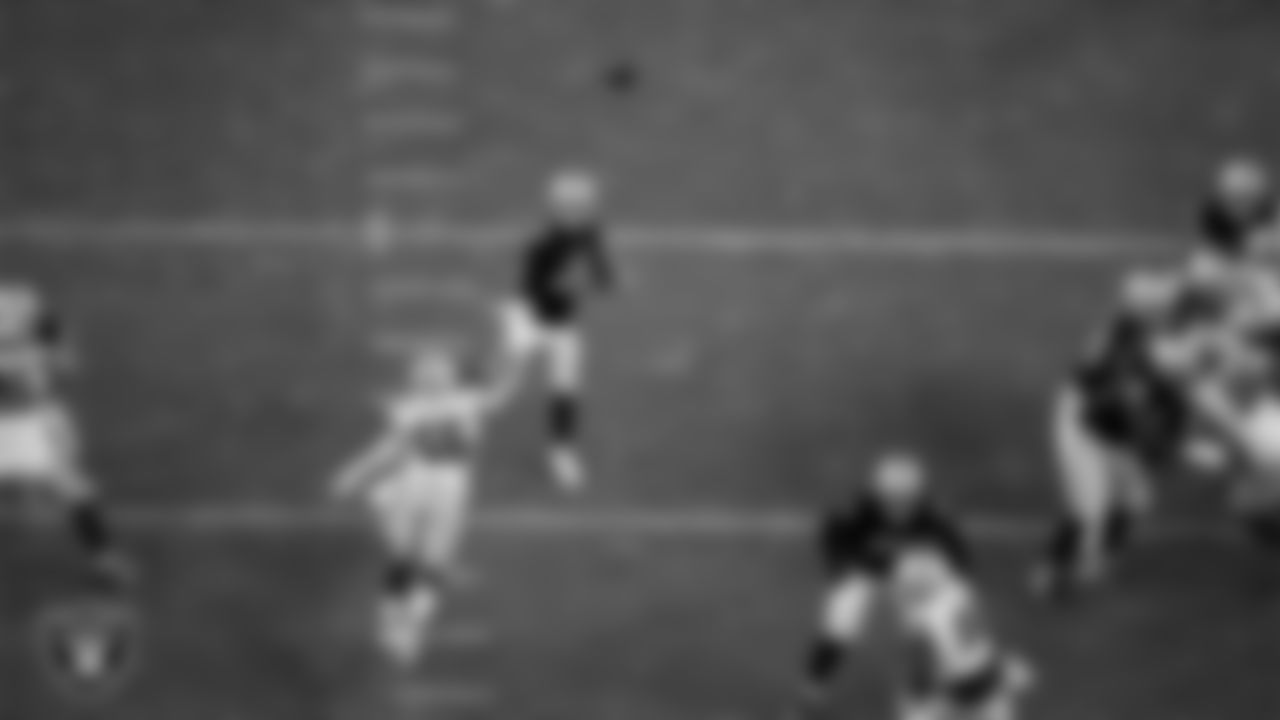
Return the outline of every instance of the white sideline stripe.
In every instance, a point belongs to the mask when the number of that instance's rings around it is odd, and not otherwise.
[[[951,259],[1109,262],[1119,259],[1148,259],[1180,252],[1185,240],[1138,233],[1093,234],[1046,230],[949,231],[933,229],[849,227],[815,228],[783,227],[775,229],[708,225],[666,226],[622,223],[614,223],[614,239],[622,249],[737,254],[819,255],[873,255],[893,259]],[[169,220],[158,218],[92,221],[55,218],[30,218],[0,222],[0,240],[83,245],[86,238],[125,245],[189,243],[214,246],[225,245],[297,244],[312,248],[357,249],[363,223],[359,219],[318,221],[216,219],[192,220]],[[407,244],[438,245],[483,251],[508,250],[528,234],[528,222],[498,222],[479,224],[414,224],[392,227],[394,236]]]
[[[452,82],[458,76],[456,67],[448,63],[424,59],[392,59],[385,57],[368,61],[364,64],[362,78],[368,87],[377,88],[406,83],[419,84],[442,84]]]
[[[423,709],[444,707],[475,706],[490,704],[496,700],[496,693],[491,686],[460,681],[434,681],[430,682],[416,682],[397,687],[393,695],[398,702],[412,709]]]
[[[439,190],[452,184],[456,179],[456,174],[448,171],[433,167],[407,167],[405,168],[380,168],[371,172],[368,177],[371,185],[376,192],[418,192]],[[396,233],[392,231],[388,233],[387,241],[394,244],[400,241]]]
[[[377,138],[398,139],[417,136],[443,136],[457,134],[464,125],[463,119],[455,113],[423,110],[413,111],[385,111],[369,114],[366,118],[366,133]]]
[[[708,538],[786,540],[808,537],[815,530],[818,513],[795,510],[667,509],[604,509],[571,511],[531,506],[490,509],[479,513],[474,522],[479,531],[497,535],[577,536],[589,535],[684,539]],[[118,508],[116,514],[125,525],[140,531],[203,534],[233,533],[286,534],[357,528],[363,519],[358,515],[324,507],[294,507],[267,505],[210,505],[167,508],[158,506],[127,506]],[[1041,536],[1052,518],[978,513],[963,516],[964,525],[977,537],[994,542],[1013,542]],[[1228,536],[1232,528],[1157,519],[1145,533],[1168,540],[1203,540]],[[22,518],[0,513],[0,520]]]
[[[363,4],[361,12],[363,19],[372,27],[380,31],[389,31],[423,33],[439,33],[451,31],[457,27],[458,15],[448,7],[439,5],[418,7],[397,3],[391,3],[384,0],[376,0]]]
[[[483,288],[476,284],[457,279],[425,279],[419,274],[415,277],[400,277],[386,278],[372,283],[372,292],[376,301],[389,304],[404,303],[427,300],[442,300],[463,303],[487,302],[491,296]]]

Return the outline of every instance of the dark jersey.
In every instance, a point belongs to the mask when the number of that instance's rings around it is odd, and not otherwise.
[[[589,288],[588,281],[597,288],[607,287],[612,281],[612,273],[606,250],[602,228],[596,225],[571,226],[552,224],[536,235],[528,245],[522,263],[520,282],[520,293],[531,308],[541,319],[552,322],[565,322],[573,319]]]
[[[857,572],[881,575],[891,571],[896,560],[905,550],[922,549],[938,552],[961,568],[967,567],[970,558],[968,544],[961,530],[935,505],[925,502],[910,508],[896,509],[886,507],[883,502],[870,493],[863,493],[825,518],[820,535],[821,550],[828,570],[834,574]]]
[[[1141,322],[1127,318],[1117,318],[1107,330],[1100,343],[1076,369],[1074,382],[1083,406],[1084,422],[1091,432],[1108,443],[1136,452],[1149,461],[1164,461],[1179,446],[1189,420],[1189,413],[1180,386],[1157,366],[1151,354],[1149,331]]]
[[[1202,208],[1200,218],[1201,232],[1206,243],[1222,252],[1235,253],[1246,251],[1250,240],[1255,233],[1275,220],[1277,209],[1274,200],[1268,198],[1245,202],[1231,202],[1216,198],[1210,198]]]

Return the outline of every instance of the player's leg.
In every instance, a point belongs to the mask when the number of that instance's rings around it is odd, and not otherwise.
[[[807,716],[821,709],[841,667],[848,647],[862,639],[867,629],[877,594],[877,581],[862,572],[843,577],[829,587],[823,600],[817,630],[809,645],[805,660],[801,700],[801,715]]]
[[[546,328],[547,362],[548,383],[550,394],[549,406],[550,456],[551,469],[558,483],[567,490],[578,490],[585,483],[586,474],[579,450],[583,420],[583,404],[582,400],[585,369],[585,348],[582,336],[575,323],[561,322]]]
[[[1280,547],[1280,412],[1276,411],[1275,401],[1269,399],[1260,402],[1252,412],[1243,413],[1235,432],[1241,452],[1242,461],[1236,469],[1229,497],[1230,509],[1253,540],[1269,547]]]
[[[472,480],[470,468],[460,463],[435,469],[419,514],[418,553],[419,581],[408,601],[411,620],[424,649],[429,645],[445,595],[459,579],[460,571],[458,558],[468,524],[471,505]]]
[[[1038,590],[1055,593],[1098,579],[1104,570],[1110,538],[1116,531],[1114,472],[1112,451],[1085,427],[1077,400],[1069,391],[1059,396],[1054,405],[1052,420],[1052,442],[1062,503],[1062,512],[1048,539],[1043,564],[1034,578]]]
[[[419,655],[420,645],[414,625],[411,606],[416,590],[423,582],[418,553],[421,522],[408,488],[412,480],[403,470],[401,476],[384,482],[377,490],[372,503],[373,520],[385,552],[385,564],[377,611],[376,636],[380,647],[394,662],[404,665],[413,663]]]
[[[396,662],[411,665],[426,652],[446,592],[455,572],[456,557],[465,529],[470,500],[470,480],[465,467],[418,467],[400,481],[400,490],[385,506],[384,531],[391,557],[380,617],[380,629],[383,645]]]
[[[1104,546],[1106,558],[1116,558],[1130,546],[1142,522],[1151,514],[1155,501],[1154,491],[1149,467],[1134,455],[1112,452],[1110,464],[1113,481],[1113,499],[1108,517]]]
[[[512,298],[499,305],[500,361],[503,366],[499,372],[509,386],[517,389],[523,387],[533,365],[537,364],[542,349],[539,326],[531,308],[522,299]]]
[[[1006,662],[1001,681],[989,697],[985,698],[971,713],[973,720],[1017,720],[1024,700],[1036,683],[1035,673],[1031,666],[1020,657],[1012,657]]]
[[[73,423],[65,408],[50,406],[32,411],[29,417],[13,420],[17,424],[9,438],[15,471],[31,473],[35,485],[49,489],[65,507],[69,531],[74,541],[89,561],[98,580],[110,586],[118,586],[128,574],[126,562],[118,547],[104,502],[83,463],[81,445]]]

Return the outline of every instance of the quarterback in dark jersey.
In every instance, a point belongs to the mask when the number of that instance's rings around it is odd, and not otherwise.
[[[581,396],[585,367],[585,349],[580,326],[580,314],[592,294],[612,287],[613,276],[600,219],[598,189],[594,178],[581,172],[567,172],[553,178],[548,193],[549,218],[523,249],[515,295],[504,307],[502,322],[506,355],[514,365],[517,383],[529,369],[539,365],[550,391],[549,415],[550,441],[549,466],[556,481],[566,490],[578,490],[585,481],[585,472],[578,450],[582,416]]]
[[[827,586],[822,605],[818,629],[807,656],[800,717],[812,717],[822,710],[830,687],[842,662],[846,646],[863,638],[874,606],[887,596],[885,589],[901,558],[919,549],[939,555],[960,572],[966,571],[970,562],[968,543],[960,529],[939,506],[929,498],[925,470],[916,458],[895,453],[881,459],[874,469],[870,484],[825,518],[819,532],[819,549],[827,577]]]

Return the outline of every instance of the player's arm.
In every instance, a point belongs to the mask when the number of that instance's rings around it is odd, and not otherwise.
[[[381,434],[360,453],[340,469],[330,488],[332,496],[337,499],[346,499],[357,495],[366,489],[368,485],[380,477],[403,456],[405,439],[394,427]]]

